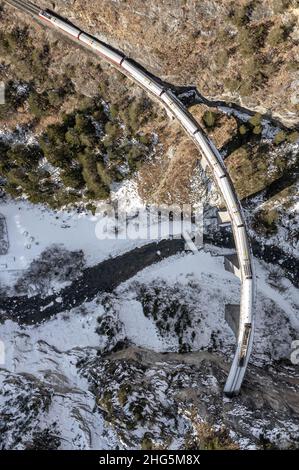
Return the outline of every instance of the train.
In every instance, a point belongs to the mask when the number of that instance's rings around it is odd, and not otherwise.
[[[251,323],[245,323],[244,328],[240,349],[239,359],[239,363],[240,367],[244,367],[244,363],[247,353],[249,340],[252,326]]]
[[[102,57],[113,65],[121,69],[127,75],[131,77],[159,100],[182,125],[206,159],[215,181],[222,195],[230,217],[238,256],[241,278],[240,326],[238,340],[237,353],[226,384],[225,391],[229,394],[238,393],[240,388],[248,360],[252,344],[254,291],[255,285],[253,271],[253,259],[245,222],[241,206],[235,193],[221,156],[218,151],[196,121],[178,99],[170,88],[166,87],[138,65],[124,55],[98,39],[86,33],[47,10],[41,10],[38,15],[41,20],[48,22],[66,33],[74,39],[93,49]]]

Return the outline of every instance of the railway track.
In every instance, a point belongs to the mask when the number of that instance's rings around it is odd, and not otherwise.
[[[179,122],[198,149],[201,155],[201,161],[204,168],[209,167],[215,182],[224,200],[232,227],[238,259],[238,268],[240,273],[241,285],[239,326],[237,337],[237,345],[228,377],[223,391],[230,396],[239,393],[245,373],[252,348],[254,324],[254,313],[255,279],[252,253],[241,205],[236,194],[232,183],[222,159],[221,155],[197,122],[169,88],[164,86],[141,67],[123,54],[105,43],[79,29],[67,20],[48,10],[43,10],[30,2],[21,0],[4,0],[9,4],[43,22],[48,26],[56,29],[71,38],[94,51],[103,59],[129,77],[155,97]]]
[[[18,0],[8,0],[5,2],[21,10],[34,16],[39,15],[40,9],[40,8],[28,1],[29,2],[25,2]]]

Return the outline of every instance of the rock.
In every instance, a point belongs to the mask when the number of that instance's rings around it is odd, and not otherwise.
[[[164,79],[176,85],[196,85],[205,96],[212,99],[221,99],[234,102],[263,113],[270,113],[288,125],[298,124],[298,101],[296,97],[297,63],[296,46],[298,10],[290,3],[278,11],[266,0],[255,4],[249,9],[249,2],[240,0],[233,3],[229,0],[218,2],[207,0],[195,3],[191,1],[174,3],[171,1],[146,3],[140,0],[113,2],[106,0],[97,0],[92,3],[80,0],[71,4],[58,0],[55,4],[55,10],[91,32],[114,45]],[[278,47],[271,43],[271,30],[278,24],[283,25],[284,31],[283,38]],[[248,68],[250,54],[255,57],[250,70]],[[48,2],[39,2],[48,8]],[[267,86],[267,93],[263,92]]]
[[[131,346],[108,356],[81,363],[80,370],[89,381],[96,396],[100,411],[121,439],[125,439],[126,445],[130,448],[138,449],[150,444],[148,440],[139,436],[150,432],[152,448],[168,448],[170,440],[175,448],[185,448],[187,433],[196,433],[202,422],[208,423],[214,439],[219,438],[219,430],[226,430],[227,438],[221,448],[229,448],[234,443],[235,447],[248,448],[263,448],[265,438],[269,447],[294,448],[298,445],[299,431],[298,400],[294,409],[295,397],[299,390],[299,375],[295,368],[280,366],[270,369],[250,366],[240,397],[225,399],[222,391],[228,366],[222,358],[205,352],[189,353],[182,355],[174,353],[162,354]],[[205,448],[208,442],[197,442],[197,448]]]

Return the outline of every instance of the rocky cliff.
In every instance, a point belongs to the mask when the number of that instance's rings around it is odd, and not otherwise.
[[[255,111],[268,114],[278,118],[287,125],[298,125],[298,68],[299,60],[298,51],[299,31],[298,27],[299,7],[297,0],[224,0],[220,2],[212,0],[203,0],[199,2],[193,0],[159,1],[144,2],[140,0],[127,1],[97,0],[93,2],[68,0],[51,2],[41,1],[41,6],[52,7],[63,15],[68,15],[70,19],[119,48],[163,79],[175,85],[196,86],[200,93],[211,99],[219,99],[240,104]]]

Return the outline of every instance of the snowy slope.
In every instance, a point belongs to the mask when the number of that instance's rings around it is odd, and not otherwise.
[[[109,360],[101,357],[101,351],[106,353],[120,343],[136,345],[149,351],[175,354],[183,346],[193,353],[202,350],[220,356],[224,354],[228,360],[234,348],[234,336],[224,320],[224,304],[233,300],[237,302],[239,295],[239,281],[231,274],[224,271],[222,258],[202,251],[195,254],[177,255],[145,269],[129,281],[118,287],[115,293],[104,296],[40,325],[21,327],[10,321],[0,325],[0,338],[5,344],[6,358],[0,369],[0,376],[2,384],[0,402],[2,410],[13,413],[6,418],[6,430],[3,435],[6,448],[13,447],[22,448],[32,440],[33,428],[40,430],[50,429],[50,433],[60,436],[60,448],[115,448],[116,442],[125,447],[104,420],[106,413],[96,407],[97,394],[91,384],[90,375],[100,387],[101,374],[106,374],[105,367],[109,367]],[[266,267],[258,264],[259,289],[257,309],[257,326],[253,360],[258,366],[289,356],[291,337],[299,332],[292,289],[279,290],[268,283],[269,272]],[[222,393],[217,380],[212,387],[210,382],[202,369],[201,385],[209,394],[216,386],[217,393]],[[186,432],[186,423],[183,419],[175,432],[177,436],[172,448],[183,445],[182,434]],[[166,405],[169,398],[166,383],[159,392],[159,400]],[[34,411],[36,402],[40,403],[28,421],[28,410],[21,404],[26,400]],[[174,427],[160,412],[160,424],[166,429]],[[159,300],[158,317],[154,317],[153,296]],[[252,439],[243,437],[240,441],[245,448],[252,446]],[[15,441],[15,428],[24,430],[17,445]],[[190,378],[183,363],[179,366],[180,374]],[[133,438],[137,441],[142,434],[138,426]],[[192,387],[199,386],[193,378]],[[276,422],[275,429],[281,429]],[[247,428],[246,435],[251,434]]]
[[[26,441],[30,442],[34,429],[44,430],[50,427],[57,436],[61,438],[61,448],[74,449],[97,449],[113,447],[113,434],[109,431],[106,439],[103,420],[94,410],[95,403],[93,394],[89,392],[87,381],[78,374],[76,363],[84,356],[94,357],[99,340],[95,332],[96,322],[96,304],[90,304],[78,310],[71,311],[68,315],[62,314],[44,324],[27,328],[22,328],[10,321],[5,322],[1,327],[0,337],[5,345],[5,359],[0,368],[0,380],[1,384],[0,405],[2,412],[6,410],[13,419],[8,419],[8,429],[5,435],[5,448],[22,448]],[[23,407],[21,398],[32,405],[28,405],[32,410],[38,394],[42,397],[41,401],[47,399],[49,403],[44,409],[40,405],[38,412],[28,420],[28,410]],[[22,433],[19,445],[17,439],[19,426]]]

